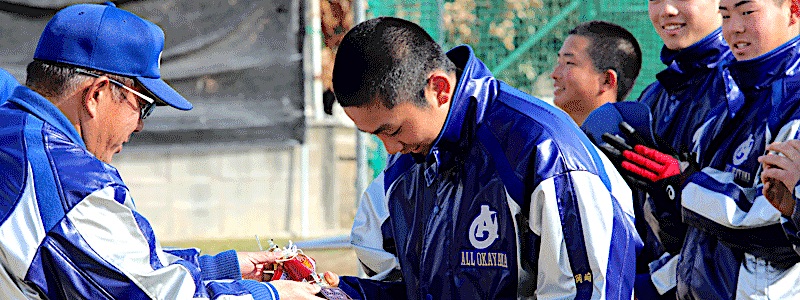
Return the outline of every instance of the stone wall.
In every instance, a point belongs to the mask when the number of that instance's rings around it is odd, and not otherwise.
[[[176,146],[156,148],[144,148],[131,145],[115,156],[114,164],[131,191],[138,209],[151,223],[159,240],[166,240],[252,238],[256,233],[261,237],[279,237],[300,238],[301,212],[301,145],[276,146],[237,144],[236,145]],[[355,131],[352,127],[338,126],[314,126],[307,129],[309,157],[309,238],[345,234],[349,233],[355,211]]]

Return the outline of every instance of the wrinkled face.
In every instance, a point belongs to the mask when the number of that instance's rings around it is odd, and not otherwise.
[[[143,127],[143,123],[140,117],[140,108],[143,104],[137,96],[130,92],[123,90],[121,92],[124,97],[121,100],[119,94],[111,91],[111,83],[106,88],[108,92],[101,94],[97,109],[97,126],[85,127],[82,135],[88,150],[103,162],[111,163],[113,155],[121,151],[124,143],[128,141],[133,132],[137,132],[141,131]]]
[[[790,9],[792,0],[785,0],[780,6],[772,0],[721,0],[719,8],[723,18],[723,35],[737,60],[745,60],[755,58],[776,48],[794,37],[793,30],[790,23]]]
[[[681,50],[690,46],[697,42],[721,26],[721,18],[718,10],[719,4],[719,0],[650,0],[648,3],[649,16],[654,28],[668,49],[675,50]]]
[[[422,108],[408,101],[395,105],[393,109],[389,109],[379,101],[374,101],[370,104],[360,107],[345,107],[344,111],[361,131],[374,134],[381,139],[389,154],[401,153],[405,154],[412,153],[427,155],[443,127],[447,116],[449,105],[436,105],[435,100],[429,99],[429,106]]]
[[[576,115],[587,114],[600,105],[595,101],[600,93],[601,85],[604,81],[604,74],[596,70],[587,50],[591,45],[590,38],[578,35],[569,35],[558,52],[557,63],[551,75],[554,80],[554,104],[562,109],[575,118]]]

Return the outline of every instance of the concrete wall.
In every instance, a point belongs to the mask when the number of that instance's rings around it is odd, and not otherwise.
[[[278,237],[300,238],[301,214],[301,146],[270,147],[263,145],[176,146],[157,148],[143,148],[132,145],[115,156],[114,164],[131,191],[139,211],[150,221],[158,238],[165,240],[251,238],[256,234],[263,238]],[[336,126],[312,126],[307,129],[307,144],[309,152],[309,238],[349,233],[355,211],[355,132],[352,127]]]

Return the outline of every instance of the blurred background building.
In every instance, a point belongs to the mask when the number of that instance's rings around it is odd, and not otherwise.
[[[500,79],[546,100],[552,96],[552,82],[549,77],[557,52],[569,29],[585,20],[602,19],[618,23],[629,29],[639,40],[644,53],[644,68],[630,97],[635,98],[663,67],[657,57],[662,46],[649,21],[646,1],[634,0],[372,0],[360,3],[347,0],[127,0],[114,3],[160,25],[166,32],[166,47],[163,55],[162,76],[196,106],[190,113],[160,107],[147,121],[143,132],[135,135],[113,162],[130,188],[140,212],[149,219],[161,241],[250,239],[254,236],[304,239],[347,235],[350,229],[360,191],[382,168],[386,157],[378,140],[358,134],[337,105],[331,116],[323,112],[322,99],[330,98],[330,75],[337,44],[359,17],[396,16],[417,22],[446,48],[467,42]],[[59,8],[82,1],[2,0],[0,6],[0,66],[24,83],[26,65],[31,59],[40,33],[46,22]]]

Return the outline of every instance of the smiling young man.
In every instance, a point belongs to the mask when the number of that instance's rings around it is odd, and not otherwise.
[[[622,101],[628,96],[640,71],[642,59],[639,44],[631,33],[619,25],[603,21],[588,21],[580,24],[571,30],[558,53],[558,59],[551,76],[554,81],[554,104],[568,113],[573,120],[580,126],[589,114],[598,107],[606,103]]]
[[[681,196],[684,221],[689,227],[678,265],[678,295],[680,299],[800,299],[800,258],[781,227],[781,212],[772,206],[762,193],[764,189],[759,174],[763,171],[758,159],[765,151],[766,146],[771,143],[800,138],[800,75],[796,72],[800,59],[800,48],[797,1],[791,0],[720,0],[719,7],[723,20],[723,34],[737,60],[727,67],[740,92],[716,109],[712,118],[695,137],[699,147],[709,149],[699,156],[699,164],[706,167],[688,177]]]
[[[307,283],[284,281],[263,283],[242,278],[261,280],[264,267],[275,262],[276,255],[265,252],[244,252],[226,251],[214,256],[200,255],[197,249],[161,249],[148,221],[137,212],[130,192],[111,162],[132,134],[142,130],[144,120],[158,103],[187,111],[193,106],[162,80],[160,74],[160,57],[164,44],[164,33],[158,26],[108,2],[104,5],[80,4],[67,7],[57,12],[45,27],[27,71],[26,86],[17,87],[8,101],[0,105],[0,223],[0,288],[4,299],[275,299],[279,296],[312,299],[319,288]]]
[[[396,272],[392,282],[343,277],[340,287],[356,296],[380,299],[505,299],[518,298],[631,299],[635,254],[641,243],[634,229],[630,191],[621,176],[565,113],[494,78],[468,46],[458,46],[445,54],[421,27],[403,19],[380,17],[359,24],[346,34],[337,52],[333,72],[333,85],[337,100],[360,130],[378,135],[391,155],[387,168],[366,190],[354,223],[352,241],[368,276]]]
[[[722,66],[733,59],[720,29],[722,20],[718,10],[719,0],[650,0],[648,4],[649,17],[654,28],[664,44],[660,57],[667,68],[655,75],[657,81],[649,85],[638,100],[650,108],[653,132],[663,140],[661,152],[671,153],[671,149],[683,153],[704,151],[693,146],[693,138],[716,106],[727,101],[728,94],[737,91],[733,82],[726,74]],[[638,178],[648,183],[648,187],[634,187],[638,227],[645,241],[645,247],[638,260],[637,295],[641,298],[652,298],[673,299],[676,283],[676,267],[686,231],[686,225],[682,223],[680,208],[669,203],[675,203],[663,180],[676,174],[663,175],[661,170],[646,170],[665,178],[648,179]],[[637,174],[625,166],[635,165],[627,158],[617,167],[629,174]]]

